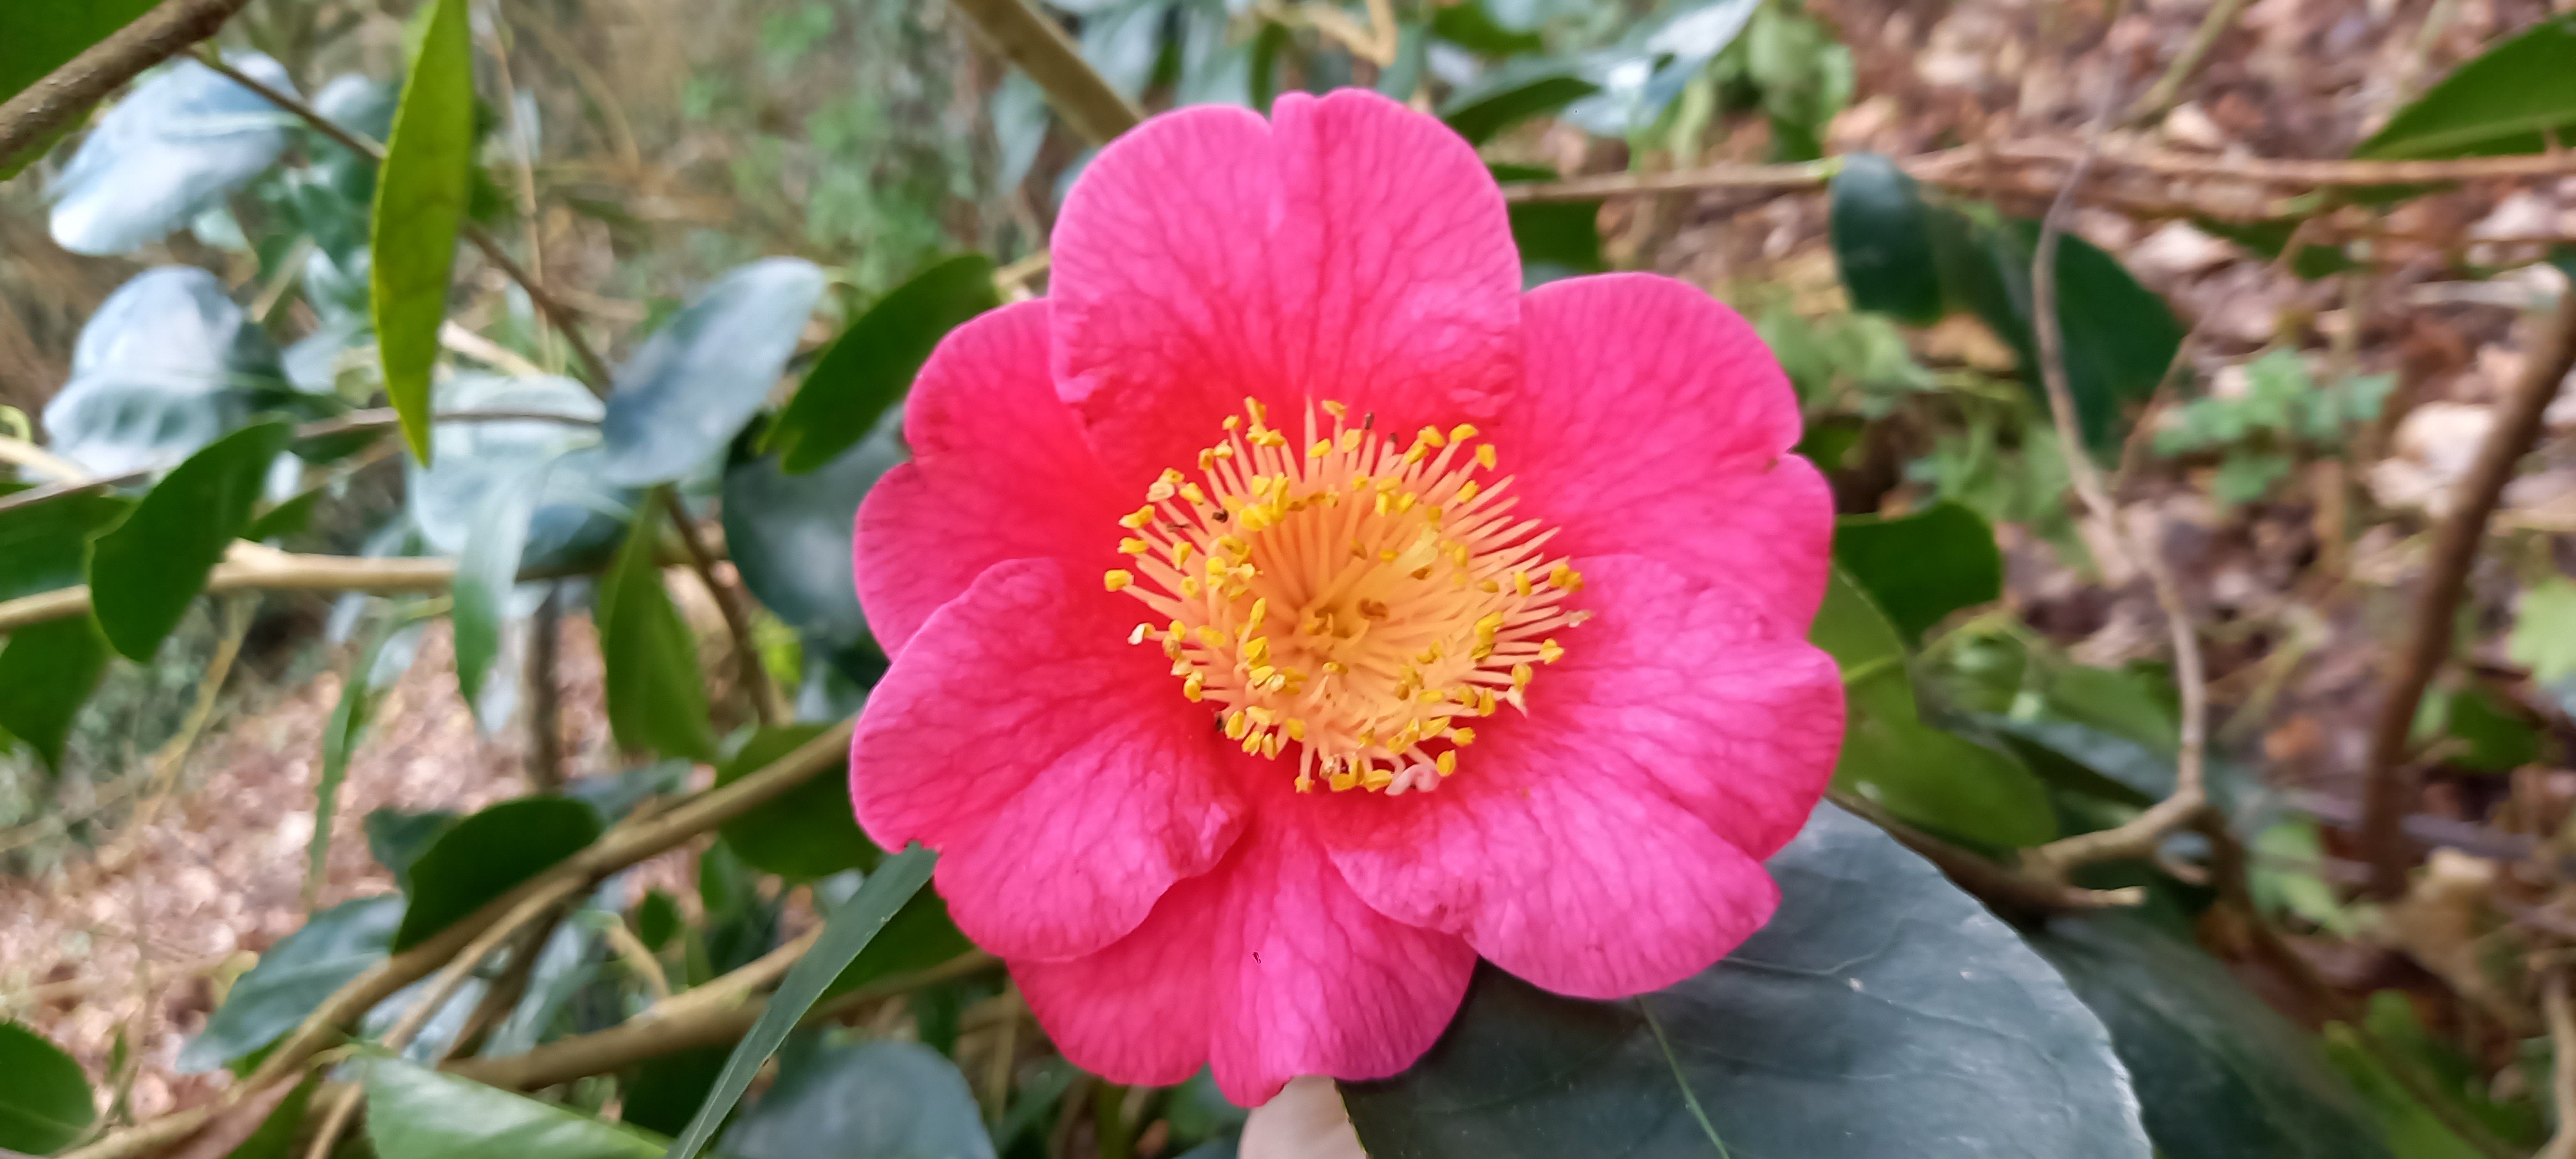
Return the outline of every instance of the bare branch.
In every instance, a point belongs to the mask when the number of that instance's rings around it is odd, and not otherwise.
[[[716,604],[731,641],[738,679],[761,725],[776,725],[790,716],[761,659],[739,589],[720,576],[715,566],[717,557],[710,548],[675,490],[667,486],[660,488],[661,504],[667,511],[696,575]]]
[[[2405,772],[2409,737],[2420,700],[2450,652],[2457,608],[2494,511],[2521,458],[2532,450],[2543,430],[2543,414],[2576,363],[2576,284],[2562,291],[2553,314],[2503,404],[2469,472],[2453,488],[2412,613],[2411,634],[2404,648],[2391,659],[2390,682],[2375,719],[2364,787],[2363,847],[2372,867],[2372,892],[2392,898],[2404,890],[2407,856],[2401,829],[2410,779]]]
[[[1144,114],[1085,61],[1063,29],[1025,0],[955,0],[955,4],[990,40],[999,52],[1038,84],[1052,104],[1075,131],[1095,144],[1104,144],[1142,121]]]
[[[0,105],[0,161],[43,143],[85,111],[141,72],[215,34],[234,15],[247,6],[249,0],[167,0]]]

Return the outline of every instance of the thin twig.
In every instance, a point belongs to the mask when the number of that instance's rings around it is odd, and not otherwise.
[[[2133,125],[2142,124],[2160,116],[2175,103],[2183,86],[2234,20],[2245,0],[2216,0],[2188,43],[2153,87],[2129,108],[2122,120]]]
[[[41,473],[58,482],[85,478],[88,473],[77,465],[59,457],[33,443],[12,437],[0,436],[0,463]]]
[[[2404,891],[2408,858],[2401,828],[2410,779],[2406,773],[2408,743],[2418,705],[2451,649],[2457,609],[2495,509],[2521,458],[2534,447],[2543,430],[2543,414],[2576,363],[2576,285],[2560,294],[2556,308],[2497,415],[2469,471],[2450,492],[2450,508],[2437,530],[2424,581],[2412,611],[2410,637],[2391,662],[2389,684],[2375,719],[2364,785],[2363,850],[2372,867],[2372,893],[2393,898]]]
[[[954,0],[955,6],[986,35],[1002,55],[1034,81],[1074,131],[1095,144],[1104,144],[1142,121],[1142,112],[1084,60],[1064,30],[1027,0]]]
[[[511,258],[496,239],[474,222],[460,222],[460,235],[476,247],[486,260],[525,291],[531,303],[574,353],[585,371],[585,384],[604,395],[614,373],[578,329],[578,316],[545,288],[538,278]],[[263,84],[205,53],[199,60],[239,85],[301,119],[327,137],[380,165],[385,157],[384,146],[336,124],[298,97]]]
[[[2104,485],[2082,437],[2065,362],[2064,335],[2057,307],[2057,257],[2068,211],[2090,167],[2094,150],[2089,147],[2076,161],[2043,220],[2032,260],[2032,316],[2042,379],[2061,454],[2081,502],[2102,527],[2108,544],[2148,578],[2169,627],[2182,711],[2174,790],[2169,796],[2119,827],[2062,838],[2023,854],[2025,871],[2059,881],[2076,865],[2150,855],[2166,835],[2198,818],[2206,803],[2203,772],[2207,723],[2207,681],[2194,624],[2177,580],[2159,551],[2136,542]],[[2109,78],[2087,141],[2098,142],[2107,124],[2117,88],[2117,76]]]
[[[717,573],[716,557],[673,487],[659,488],[663,507],[667,510],[694,571],[716,605],[731,638],[738,680],[761,725],[773,726],[790,717],[763,664],[739,590]]]
[[[564,782],[564,758],[561,727],[559,664],[563,596],[561,584],[548,584],[545,595],[527,627],[528,653],[524,676],[528,697],[526,727],[528,734],[527,771],[532,788],[541,793],[559,792]]]
[[[2553,1066],[2552,1093],[2558,1127],[2535,1159],[2576,1159],[2576,1010],[2571,1003],[2567,966],[2551,967],[2544,975],[2543,1006],[2558,1065]]]
[[[1834,803],[1872,823],[1934,865],[1960,887],[1996,909],[2031,917],[2061,912],[2077,912],[2135,906],[2146,901],[2145,891],[2137,887],[2103,890],[2084,889],[2023,874],[1969,850],[1962,849],[1907,825],[1875,802],[1838,788],[1828,792]]]
[[[231,17],[248,5],[249,0],[167,0],[0,104],[0,161],[5,161],[25,149],[41,145],[85,111],[140,73],[215,34]]]

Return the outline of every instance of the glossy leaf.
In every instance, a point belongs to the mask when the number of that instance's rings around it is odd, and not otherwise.
[[[198,62],[184,58],[148,78],[101,116],[49,189],[52,237],[66,250],[89,255],[124,254],[163,239],[273,165],[286,145],[289,116],[256,94]],[[282,65],[258,53],[227,54],[227,64],[264,85],[291,93],[294,87]]]
[[[153,7],[156,0],[93,0],[87,3],[48,3],[14,4],[0,7],[0,101],[6,101]]]
[[[260,384],[278,382],[284,373],[266,336],[227,295],[213,273],[192,266],[162,266],[133,277],[107,298],[83,327],[73,354],[71,378],[42,412],[50,449],[95,474],[118,474],[137,469],[168,467],[248,420]]]
[[[1686,0],[1669,6],[1660,22],[1634,30],[1620,45],[1583,56],[1583,75],[1600,89],[1565,108],[1563,118],[1593,133],[1616,138],[1650,133],[1683,90],[1753,23],[1760,21],[1764,7],[1759,0]]]
[[[664,1146],[658,1138],[486,1085],[396,1060],[372,1059],[364,1065],[367,1138],[377,1159],[485,1159],[504,1155],[532,1159],[654,1159]]]
[[[1574,275],[1600,272],[1607,268],[1600,249],[1598,222],[1600,200],[1564,202],[1518,202],[1507,207],[1511,232],[1521,260],[1525,288]],[[1488,166],[1499,183],[1555,180],[1556,171],[1538,166],[1497,164]]]
[[[2098,450],[2115,446],[2125,430],[2124,405],[2143,402],[2163,379],[2183,336],[2182,329],[2162,297],[2140,285],[2115,258],[2070,232],[2062,237],[2057,264],[2058,311],[2063,331],[2066,372],[2087,444]],[[2021,354],[2026,385],[2039,389],[2036,337],[2032,329],[2030,266],[2039,223],[2015,218],[1996,230],[1982,231],[1984,258],[2005,292],[2001,298],[1981,292],[1971,304],[1983,320]]]
[[[1440,118],[1468,141],[1480,144],[1525,119],[1555,111],[1601,90],[1581,61],[1550,58],[1529,58],[1501,66],[1454,92],[1439,110]]]
[[[823,273],[809,261],[773,257],[741,267],[712,284],[654,334],[620,371],[602,423],[606,454],[600,476],[615,485],[640,486],[676,479],[701,465],[727,445],[765,401],[787,363],[825,283]]]
[[[1956,611],[1993,602],[2002,594],[2002,559],[1991,527],[1975,511],[1944,501],[1922,511],[1901,517],[1849,516],[1837,520],[1832,552],[1837,566],[1866,590],[1908,642],[1919,642],[1925,632]]]
[[[557,566],[609,545],[620,532],[635,500],[632,493],[599,480],[598,430],[588,423],[512,420],[495,422],[434,422],[431,463],[407,462],[406,493],[409,513],[430,549],[439,555],[462,556],[475,536],[479,519],[497,490],[514,487],[535,489],[521,563],[529,568]],[[563,377],[510,378],[483,374],[458,374],[439,384],[434,393],[439,411],[482,409],[554,414],[595,423],[605,410],[599,399],[578,383]],[[554,464],[540,474],[530,474],[540,461]]]
[[[131,500],[115,495],[79,494],[0,511],[0,601],[83,584],[90,540],[123,519],[133,505]]]
[[[975,1098],[955,1063],[926,1045],[903,1041],[874,1041],[791,1049],[782,1054],[777,1082],[738,1115],[723,1137],[720,1151],[734,1159],[993,1159],[995,1151]]]
[[[1462,2],[1440,6],[1434,10],[1431,29],[1435,36],[1472,52],[1491,57],[1509,57],[1541,51],[1545,44],[1536,30],[1506,27],[1496,20],[1481,0],[1462,0]]]
[[[409,903],[391,947],[396,953],[421,942],[597,840],[602,828],[598,814],[587,804],[564,797],[529,796],[492,805],[446,828],[412,866]]]
[[[1839,666],[1852,710],[1911,720],[1916,716],[1916,702],[1906,669],[1907,653],[1892,624],[1851,577],[1837,568],[1829,574],[1825,596],[1809,632],[1809,641],[1830,654]]]
[[[616,740],[624,747],[712,763],[717,752],[693,635],[665,591],[656,557],[657,521],[639,518],[599,586],[594,610],[604,667],[607,711]]]
[[[2544,21],[2486,50],[2391,116],[2383,127],[2353,152],[2360,159],[2426,159],[2544,152],[2554,134],[2561,139],[2576,133],[2576,51],[2576,16],[2563,15]]]
[[[762,449],[777,452],[787,474],[803,474],[835,461],[860,442],[901,399],[938,342],[958,325],[1000,304],[990,258],[969,253],[934,264],[884,296],[844,330],[807,373],[796,394],[766,434]]]
[[[208,1072],[259,1052],[296,1027],[334,991],[385,958],[406,906],[400,894],[387,894],[349,901],[311,915],[304,924],[261,954],[256,965],[236,981],[200,1032],[181,1049],[176,1066],[181,1073]]]
[[[2163,1154],[2204,1159],[2387,1159],[2390,1154],[2356,1093],[2328,1065],[2316,1039],[2241,986],[2223,965],[2130,914],[2106,914],[2053,920],[2029,940],[2105,1024],[2138,1092],[2149,1134]]]
[[[826,991],[827,996],[845,993],[875,981],[940,965],[976,949],[973,943],[954,925],[945,903],[935,889],[923,889],[904,905],[878,936],[832,982]]]
[[[414,457],[426,462],[432,456],[430,374],[439,352],[438,330],[446,315],[457,236],[469,198],[475,144],[473,54],[466,0],[435,0],[414,47],[378,177],[370,221],[370,311],[384,372],[385,388]]]
[[[503,478],[486,495],[478,518],[470,529],[452,589],[453,646],[460,694],[467,705],[478,704],[486,677],[503,650],[505,629],[511,618],[509,605],[528,540],[533,516],[550,464],[540,460],[515,477]]]
[[[282,422],[267,422],[241,429],[208,445],[163,477],[120,525],[93,541],[89,570],[93,609],[103,631],[121,654],[146,662],[178,624],[237,535],[248,525],[270,466],[291,442],[293,428]]]
[[[97,1116],[86,1077],[78,1063],[47,1039],[19,1023],[0,1020],[0,1075],[8,1078],[0,1084],[0,1149],[46,1156],[67,1147],[82,1135]]]
[[[695,1159],[768,1060],[827,987],[929,879],[937,856],[932,851],[916,846],[885,861],[850,898],[832,908],[816,943],[789,969],[752,1028],[730,1054],[715,1086],[664,1159]]]
[[[810,881],[847,870],[870,868],[882,856],[856,824],[842,762],[721,826],[723,839],[743,861],[761,870],[797,881]],[[770,765],[830,729],[831,725],[799,725],[762,729],[747,740],[733,758],[717,769],[716,784],[728,784]]]
[[[461,818],[459,814],[445,810],[411,812],[383,806],[369,812],[364,819],[363,826],[371,857],[392,875],[399,890],[409,893],[411,868],[443,832]]]
[[[748,590],[785,624],[834,647],[847,647],[866,637],[867,626],[856,598],[852,567],[852,543],[857,507],[870,486],[904,456],[892,422],[812,474],[786,474],[774,455],[736,461],[724,475],[722,512],[727,550]]]
[[[1917,183],[1883,154],[1860,152],[1845,155],[1829,187],[1829,235],[1842,280],[1854,308],[1888,314],[1913,325],[1931,325],[1945,312],[1940,276],[1930,237],[1932,209],[1923,200]]]
[[[1876,828],[1827,805],[1769,864],[1783,895],[1773,920],[1720,964],[1676,986],[1633,1000],[1601,1004],[1551,995],[1487,967],[1481,968],[1459,1017],[1423,1061],[1395,1079],[1342,1086],[1371,1159],[1505,1159],[1575,1155],[1724,1155],[1736,1159],[2146,1159],[2150,1150],[2133,1096],[2102,1025],[2012,930]]]
[[[65,746],[78,711],[99,686],[112,656],[111,646],[91,616],[83,615],[14,629],[0,649],[0,734],[14,736],[28,743],[57,776],[62,772]]]

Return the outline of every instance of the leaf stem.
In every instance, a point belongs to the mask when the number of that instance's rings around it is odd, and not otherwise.
[[[1652,1032],[1689,1110],[1705,1135],[1716,1149],[1721,1159],[1731,1159],[1730,1153],[1706,1112],[1683,1071],[1666,1032],[1642,995],[1634,1000],[1636,1007]]]

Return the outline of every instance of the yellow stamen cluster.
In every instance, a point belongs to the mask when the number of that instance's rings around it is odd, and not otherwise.
[[[1535,666],[1556,662],[1565,650],[1552,634],[1589,617],[1563,604],[1584,582],[1566,560],[1541,555],[1555,532],[1530,519],[1513,520],[1509,478],[1489,479],[1498,455],[1471,424],[1391,436],[1377,432],[1374,414],[1349,424],[1348,408],[1330,400],[1308,408],[1299,440],[1271,426],[1262,404],[1247,398],[1245,415],[1226,418],[1224,441],[1198,452],[1196,475],[1171,467],[1149,486],[1142,506],[1120,520],[1125,566],[1105,572],[1104,586],[1142,601],[1156,617],[1128,633],[1131,644],[1160,644],[1187,700],[1211,705],[1224,735],[1248,753],[1276,759],[1292,744],[1299,749],[1296,788],[1400,792],[1437,786],[1476,738],[1466,721],[1524,703]]]

